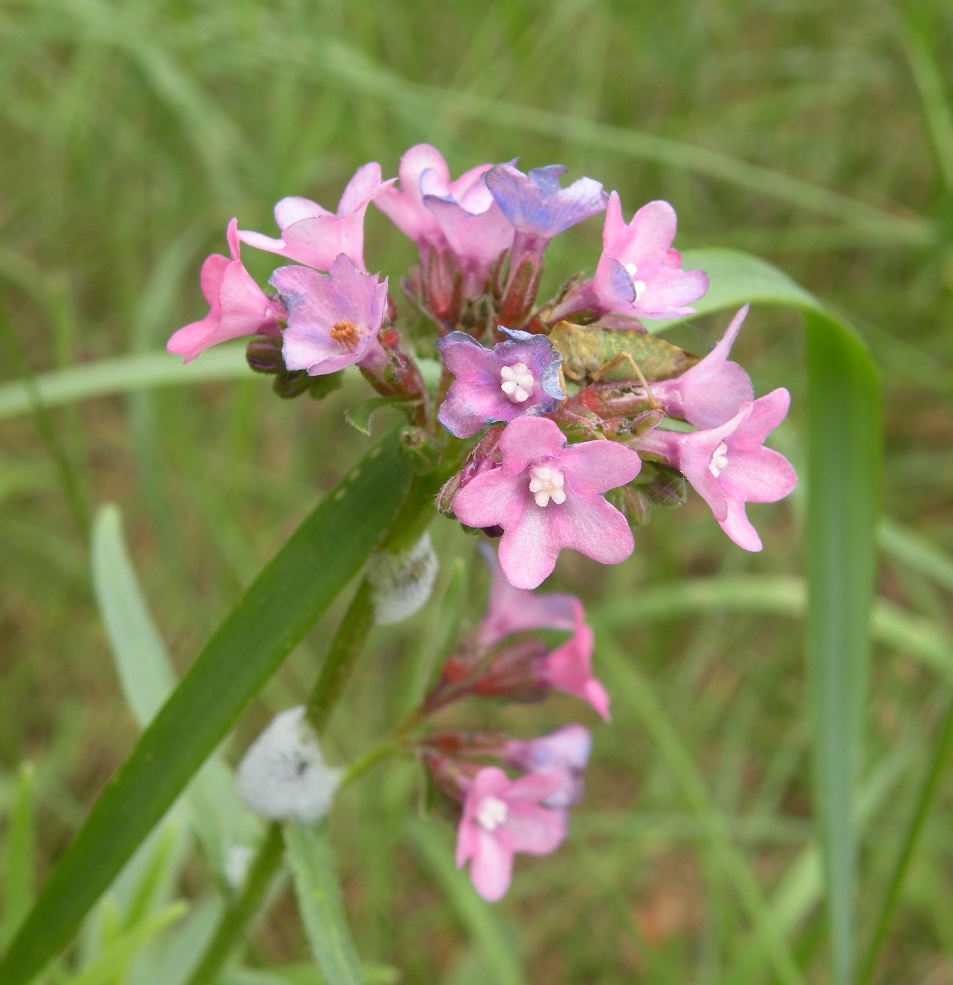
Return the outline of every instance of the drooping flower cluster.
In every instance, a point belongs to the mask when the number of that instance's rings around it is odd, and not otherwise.
[[[582,777],[591,749],[591,735],[584,726],[573,722],[540,739],[518,740],[497,733],[439,732],[422,738],[418,747],[437,789],[458,807],[459,823],[456,855],[458,867],[469,862],[473,885],[484,898],[493,902],[504,896],[510,881],[514,852],[545,855],[556,849],[568,831],[568,811],[583,795]],[[553,689],[587,702],[602,718],[609,719],[609,699],[604,687],[592,674],[593,635],[578,597],[556,593],[538,594],[511,586],[490,551],[484,553],[494,574],[487,613],[470,636],[448,657],[438,681],[422,705],[422,716],[428,716],[465,697],[488,697],[512,701],[538,701]],[[531,633],[542,631],[569,631],[569,637],[552,649]],[[521,771],[522,775],[512,780],[501,766]]]
[[[687,267],[674,247],[676,211],[664,200],[645,203],[626,223],[619,194],[584,176],[564,186],[560,164],[520,171],[517,161],[473,167],[455,180],[439,150],[422,144],[407,150],[393,179],[385,180],[376,162],[358,168],[333,213],[307,198],[285,197],[274,208],[279,238],[227,226],[228,257],[216,254],[205,260],[200,281],[210,312],[172,335],[167,347],[189,361],[214,344],[247,335],[249,367],[274,376],[278,395],[322,397],[340,383],[341,371],[355,365],[379,395],[408,416],[398,446],[436,496],[437,509],[499,543],[490,612],[464,646],[452,654],[423,711],[429,715],[465,694],[527,701],[555,688],[581,698],[607,719],[609,699],[591,674],[592,636],[577,599],[530,593],[552,573],[564,548],[605,564],[620,563],[634,550],[633,531],[657,505],[679,505],[689,484],[700,494],[729,538],[746,550],[760,551],[762,541],[746,515],[746,503],[778,501],[793,490],[797,478],[786,459],[763,443],[788,413],[789,394],[781,388],[757,399],[746,371],[729,357],[748,308],[736,313],[721,340],[703,359],[647,332],[643,321],[684,317],[709,288],[705,272]],[[477,733],[432,735],[421,754],[438,786],[461,806],[458,862],[470,862],[474,884],[487,899],[498,899],[508,884],[513,852],[550,852],[565,834],[566,809],[576,797],[590,739],[581,726],[569,726],[547,739],[522,742]],[[379,209],[416,244],[419,261],[400,282],[413,311],[402,319],[387,277],[369,271],[365,258],[364,219],[369,204]],[[591,276],[572,276],[552,297],[539,299],[547,244],[565,231],[604,212],[603,248]],[[242,266],[239,242],[290,261],[273,272],[267,294]],[[571,634],[554,649],[529,634],[539,629]],[[525,771],[512,780],[502,767]],[[418,353],[433,352],[429,367]]]

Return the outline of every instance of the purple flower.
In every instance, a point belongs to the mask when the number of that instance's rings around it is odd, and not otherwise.
[[[509,635],[538,629],[573,630],[582,618],[583,611],[581,602],[577,597],[564,593],[542,593],[514,587],[505,576],[494,551],[485,542],[481,547],[481,552],[492,572],[492,581],[487,611],[474,633],[477,641],[487,647],[492,647]]]
[[[779,388],[756,400],[743,403],[735,417],[718,427],[708,430],[684,433],[655,429],[629,443],[644,453],[658,455],[680,470],[708,504],[725,533],[738,545],[749,551],[761,551],[761,539],[745,514],[745,502],[774,502],[789,494],[796,485],[797,477],[790,463],[779,453],[762,446],[767,435],[785,419],[791,397],[786,389]]]
[[[501,253],[512,245],[513,227],[497,206],[484,181],[484,175],[494,166],[490,163],[477,166],[453,181],[445,160],[437,149],[427,144],[413,146],[403,155],[399,169],[400,188],[385,188],[375,199],[375,205],[418,245],[423,269],[428,269],[428,251],[450,249],[462,276],[463,295],[477,294],[483,290],[491,267]]]
[[[500,208],[518,232],[527,238],[546,242],[564,230],[605,210],[607,198],[600,183],[584,176],[565,188],[561,188],[559,178],[567,169],[559,164],[530,170],[526,175],[511,164],[498,164],[486,174],[486,184]]]
[[[282,233],[281,238],[275,239],[253,231],[239,231],[240,240],[251,246],[275,253],[322,271],[329,271],[337,255],[344,253],[361,271],[365,270],[363,253],[365,212],[370,201],[392,184],[394,179],[382,183],[379,163],[371,162],[359,168],[344,190],[335,215],[313,201],[299,197],[285,197],[274,208],[275,221]]]
[[[453,510],[459,520],[468,526],[482,528],[500,526],[503,530],[498,556],[505,575],[516,588],[536,588],[553,570],[561,548],[572,548],[602,563],[619,563],[633,551],[633,537],[624,516],[602,498],[605,491],[630,481],[638,474],[641,462],[632,449],[603,439],[570,446],[556,424],[546,418],[520,417],[508,424],[499,442],[501,465],[477,475],[453,497]]]
[[[582,775],[588,762],[592,744],[591,732],[580,724],[571,723],[548,735],[530,740],[510,740],[505,747],[504,755],[507,764],[528,772],[558,771],[563,777],[563,785],[545,801],[545,806],[565,808],[571,807],[581,799],[583,792]]]
[[[233,218],[226,229],[231,259],[219,254],[213,254],[204,261],[200,277],[201,290],[211,309],[204,318],[178,329],[167,342],[167,351],[185,356],[183,363],[188,363],[211,345],[238,337],[257,334],[279,335],[279,320],[285,316],[281,305],[266,296],[245,269],[240,260],[240,247],[237,229],[237,219]]]
[[[334,261],[328,274],[321,274],[307,267],[291,266],[278,268],[269,280],[278,291],[288,313],[288,326],[283,335],[283,355],[288,370],[306,369],[310,376],[328,374],[357,363],[373,368],[382,364],[386,357],[377,337],[385,314],[387,302],[387,281],[379,282],[378,276],[363,273],[342,253]]]
[[[568,824],[567,811],[543,806],[547,800],[557,794],[565,781],[559,771],[528,774],[512,782],[498,767],[484,767],[475,775],[466,793],[456,846],[456,862],[458,869],[470,860],[470,876],[476,890],[487,902],[496,902],[504,896],[510,884],[514,854],[518,852],[544,856],[555,850],[566,835]]]
[[[727,358],[750,306],[746,304],[734,317],[721,340],[707,356],[686,372],[676,378],[652,383],[652,395],[663,404],[668,415],[685,420],[700,428],[712,428],[723,424],[735,415],[742,404],[753,400],[754,392],[750,379],[742,367]]]
[[[566,397],[559,380],[560,355],[546,336],[504,329],[509,338],[488,349],[464,332],[456,331],[435,342],[446,365],[456,378],[439,410],[438,419],[451,433],[460,438],[470,437],[487,425],[497,421],[511,421],[523,415],[537,415],[551,411]]]

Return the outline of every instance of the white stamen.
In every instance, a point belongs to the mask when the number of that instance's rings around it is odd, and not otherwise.
[[[625,265],[625,269],[631,278],[634,278],[637,272],[637,265],[631,262]]]
[[[492,832],[507,820],[508,812],[508,805],[497,797],[487,796],[481,802],[476,814],[476,821],[485,831]]]
[[[549,466],[530,466],[530,476],[529,491],[533,494],[536,504],[541,507],[545,507],[549,504],[550,500],[557,505],[563,504],[567,498],[564,490],[565,478],[563,473],[556,469]]]
[[[711,461],[709,465],[709,470],[714,477],[718,478],[722,470],[726,468],[728,461],[727,453],[728,449],[726,443],[722,443],[713,452]]]
[[[520,362],[512,366],[503,366],[500,371],[502,380],[501,389],[512,403],[523,403],[531,396],[535,380],[531,371],[524,363]]]

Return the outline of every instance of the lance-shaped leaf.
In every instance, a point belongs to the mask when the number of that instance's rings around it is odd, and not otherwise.
[[[409,471],[399,457],[392,437],[375,447],[337,487],[327,495],[271,561],[220,626],[93,807],[86,822],[60,862],[0,964],[0,980],[6,985],[24,985],[72,938],[84,916],[285,657],[365,561],[396,514],[409,484]]]

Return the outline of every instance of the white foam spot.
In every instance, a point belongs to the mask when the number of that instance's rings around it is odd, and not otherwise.
[[[342,771],[325,765],[315,733],[304,719],[305,710],[302,705],[279,713],[250,746],[238,767],[236,779],[237,794],[248,809],[268,819],[313,824],[328,814]]]
[[[397,554],[385,551],[372,555],[367,567],[367,577],[372,589],[372,597],[375,610],[375,620],[378,625],[388,625],[403,621],[418,612],[430,598],[439,568],[439,564],[428,532],[413,547],[403,553]]]

